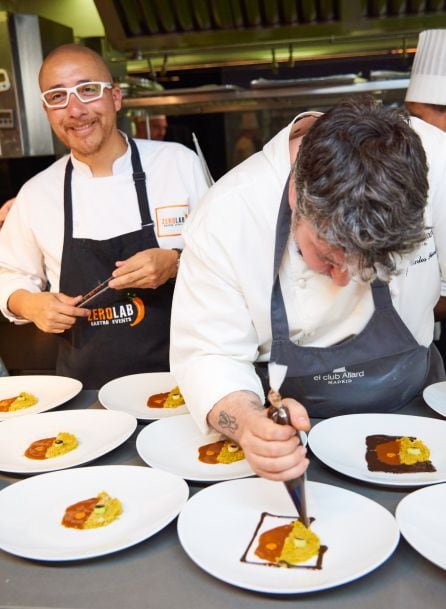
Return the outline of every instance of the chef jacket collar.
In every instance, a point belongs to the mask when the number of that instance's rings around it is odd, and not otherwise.
[[[127,144],[127,148],[124,154],[117,158],[114,162],[112,167],[113,175],[128,173],[132,173],[131,154],[130,146],[128,144],[128,137],[124,132],[120,131],[120,133],[124,138]],[[87,177],[94,177],[88,165],[77,159],[71,154],[70,155],[75,171]]]

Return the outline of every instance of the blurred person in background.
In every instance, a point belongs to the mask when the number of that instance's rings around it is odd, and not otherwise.
[[[418,44],[414,59],[408,88],[406,93],[405,104],[411,115],[419,118],[426,124],[425,129],[431,124],[434,132],[436,128],[446,133],[446,28],[436,30],[427,30],[420,33]],[[438,336],[436,343],[445,362],[446,360],[446,322],[442,320],[438,325]],[[441,320],[446,319],[446,283],[442,283],[441,296],[435,308],[436,319]],[[446,190],[446,175],[443,175],[443,180],[438,181],[442,189]],[[441,244],[444,248],[446,244]]]
[[[100,55],[81,45],[64,45],[52,51],[43,62],[39,76],[43,105],[53,131],[70,152],[22,186],[0,232],[0,310],[6,318],[17,324],[32,322],[42,331],[60,335],[56,372],[81,380],[86,388],[96,389],[113,378],[133,373],[170,370],[168,361],[171,301],[183,241],[181,236],[184,222],[207,188],[198,156],[180,144],[130,139],[117,129],[116,120],[121,104],[121,89],[114,84],[108,67]],[[83,296],[109,277],[106,290],[84,306],[79,306]]]

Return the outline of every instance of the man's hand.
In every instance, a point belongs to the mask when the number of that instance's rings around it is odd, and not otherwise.
[[[114,279],[110,281],[109,286],[114,289],[137,288],[156,288],[165,283],[171,278],[176,277],[178,258],[178,253],[176,250],[154,248],[141,251],[124,261],[116,261],[116,268],[113,274]]]
[[[8,298],[8,308],[14,315],[33,322],[40,330],[50,333],[62,333],[72,327],[78,317],[85,317],[89,315],[89,310],[85,308],[77,308],[76,304],[81,300],[82,296],[70,297],[62,293],[58,293],[44,292],[34,293],[23,290],[17,290]]]
[[[288,407],[292,425],[280,425],[267,418],[267,412],[256,395],[252,393],[240,391],[229,395],[217,403],[208,415],[209,424],[218,431],[228,436],[239,444],[243,449],[247,460],[256,474],[269,479],[285,481],[299,476],[304,473],[309,463],[306,457],[306,448],[301,445],[296,434],[296,430],[308,431],[310,424],[308,416],[304,407],[293,399],[284,399],[283,403]]]

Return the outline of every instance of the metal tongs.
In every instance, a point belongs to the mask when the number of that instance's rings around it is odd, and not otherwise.
[[[109,289],[108,283],[115,277],[111,276],[99,284],[94,288],[84,295],[81,300],[76,306],[78,307],[83,306],[95,298],[102,293]]]
[[[267,412],[268,417],[278,424],[285,425],[291,425],[288,407],[283,405],[281,396],[279,390],[286,375],[287,366],[280,365],[275,363],[270,363],[268,368],[271,389],[268,395],[268,399],[271,404]],[[302,522],[307,529],[310,524],[307,508],[305,488],[306,474],[301,475],[284,483]],[[298,437],[302,441],[299,431],[295,430]]]

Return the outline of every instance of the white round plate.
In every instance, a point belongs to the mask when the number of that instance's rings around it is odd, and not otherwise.
[[[68,401],[77,395],[82,389],[82,383],[75,379],[69,377],[46,375],[21,375],[13,376],[0,377],[0,400],[10,398],[15,396],[22,392],[30,393],[36,396],[38,402],[33,406],[15,411],[11,412],[0,412],[0,420],[7,420],[19,416],[38,413],[50,410]]]
[[[446,421],[423,417],[394,414],[354,414],[335,417],[317,423],[310,432],[308,440],[311,451],[324,463],[335,470],[348,476],[374,484],[396,486],[422,486],[446,481],[446,453],[444,446],[446,435]],[[437,471],[433,472],[407,473],[392,473],[369,471],[366,460],[366,436],[380,434],[416,437],[424,442],[430,449],[430,459]]]
[[[445,417],[446,417],[446,381],[442,381],[431,385],[425,388],[423,392],[423,398],[427,405],[433,410]]]
[[[90,558],[107,554],[130,547],[150,537],[162,529],[176,517],[188,496],[188,486],[184,480],[169,473],[145,467],[120,465],[88,467],[41,474],[15,483],[0,491],[0,548],[7,552],[30,559],[50,561],[66,561]],[[100,491],[105,491],[122,502],[123,512],[118,518],[107,526],[95,529],[80,530],[63,527],[61,521],[67,507],[82,500],[96,496]]]
[[[114,449],[130,437],[137,425],[136,418],[126,413],[85,409],[45,413],[6,421],[0,426],[0,470],[12,473],[32,474],[68,468],[88,462]],[[60,432],[66,432],[74,434],[79,442],[77,448],[59,457],[39,460],[31,459],[25,456],[24,452],[32,442],[41,439],[56,436]]]
[[[203,436],[198,429],[190,414],[180,416],[156,421],[144,428],[139,434],[136,441],[136,448],[141,458],[149,465],[178,475],[188,480],[203,482],[212,482],[245,477],[254,475],[246,459],[229,464],[207,464],[198,460],[198,447],[220,440],[223,436],[217,433],[207,436]]]
[[[245,563],[240,560],[248,548],[255,548],[254,534],[263,512],[296,519],[296,513],[283,483],[257,478],[250,478],[218,483],[198,492],[187,503],[181,511],[178,521],[178,532],[181,544],[188,555],[198,566],[215,577],[233,585],[255,591],[279,594],[305,593],[322,590],[352,581],[376,569],[394,552],[399,540],[399,530],[393,515],[377,503],[356,493],[333,486],[314,482],[307,482],[307,495],[309,514],[314,519],[311,528],[319,536],[321,544],[328,547],[323,557],[322,567],[319,571],[308,568],[276,568],[259,564]]]
[[[446,521],[445,517],[446,497],[446,483],[423,488],[411,493],[402,499],[396,508],[396,518],[402,534],[411,546],[427,559],[442,569],[446,569]]]
[[[140,420],[154,420],[184,414],[188,412],[186,405],[183,405],[176,408],[150,408],[146,405],[149,396],[160,393],[171,391],[177,384],[172,374],[168,372],[162,372],[158,373],[142,373],[121,377],[108,382],[99,391],[98,398],[102,405],[109,410],[116,410],[126,412],[134,416]]]

